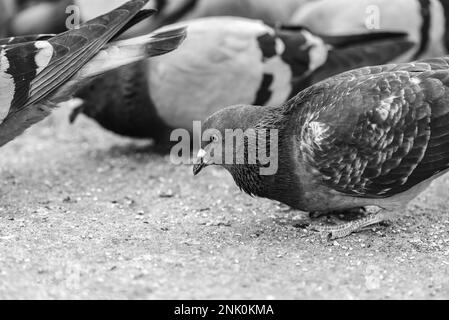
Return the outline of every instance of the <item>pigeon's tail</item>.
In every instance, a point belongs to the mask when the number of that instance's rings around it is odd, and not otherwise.
[[[409,40],[407,34],[401,33],[371,33],[371,34],[344,36],[320,36],[330,47],[327,60],[322,69],[315,74],[314,81],[320,81],[339,73],[352,69],[368,66],[381,65],[393,62],[397,59],[406,54],[413,48],[415,44]]]
[[[97,76],[111,70],[143,60],[152,57],[165,54],[177,49],[184,40],[186,36],[186,28],[177,28],[175,29],[167,29],[147,35],[126,40],[113,42],[109,44],[103,49],[79,71],[77,78],[85,79]]]

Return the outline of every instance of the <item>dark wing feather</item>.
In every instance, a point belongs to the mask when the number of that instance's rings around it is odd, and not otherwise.
[[[301,126],[299,131],[302,158],[322,181],[328,186],[344,194],[367,197],[387,197],[397,195],[442,172],[449,169],[449,130],[449,57],[415,63],[364,68],[340,75],[311,87],[300,94],[287,112],[297,110]],[[292,107],[300,104],[301,110]]]
[[[328,57],[324,65],[313,73],[312,78],[312,83],[316,83],[336,74],[357,68],[372,65],[380,65],[389,63],[412,49],[415,43],[409,41],[406,37],[398,35],[395,39],[394,37],[369,41],[362,41],[346,46],[334,47],[330,49]]]
[[[16,89],[13,101],[12,101],[9,114],[13,114],[21,109],[34,104],[46,97],[68,80],[132,19],[148,1],[144,0],[134,0],[128,2],[114,11],[82,24],[79,29],[71,30],[45,41],[31,43],[3,48],[11,69],[7,71],[14,79]],[[36,59],[39,54],[41,59]]]
[[[111,41],[116,39],[122,35],[134,26],[148,18],[156,13],[157,11],[153,9],[146,9],[140,11],[121,29],[111,40]]]
[[[276,35],[285,44],[285,48],[282,58],[290,67],[292,72],[293,95],[313,84],[345,71],[370,65],[380,65],[390,62],[404,54],[412,48],[414,44],[407,39],[407,35],[402,33],[391,33],[383,32],[357,35],[335,36],[328,36],[314,35],[306,29],[302,27],[284,27],[276,29]],[[267,37],[268,42],[271,39]],[[319,60],[320,64],[316,64]]]

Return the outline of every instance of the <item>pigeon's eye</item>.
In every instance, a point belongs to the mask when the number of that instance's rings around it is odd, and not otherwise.
[[[218,142],[219,140],[218,136],[217,135],[213,135],[211,138],[210,142]]]

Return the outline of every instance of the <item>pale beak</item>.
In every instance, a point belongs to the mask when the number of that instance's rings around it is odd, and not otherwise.
[[[207,152],[205,150],[201,149],[200,150],[197,155],[198,163],[194,165],[193,169],[193,173],[195,176],[199,174],[204,168],[208,166],[207,162],[205,162],[205,157],[207,156]]]

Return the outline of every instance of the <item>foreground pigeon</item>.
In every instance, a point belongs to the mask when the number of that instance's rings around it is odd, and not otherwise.
[[[274,135],[278,132],[278,143],[267,146],[261,142],[256,146],[260,151],[262,147],[274,153],[273,161],[278,161],[278,171],[271,175],[260,175],[267,163],[243,161],[238,164],[225,162],[221,165],[231,173],[237,184],[246,193],[279,201],[297,209],[309,212],[342,211],[365,206],[377,206],[388,212],[401,208],[423,191],[433,180],[447,172],[449,168],[449,56],[419,62],[369,67],[343,73],[319,83],[303,91],[288,102],[277,107],[239,106],[225,109],[210,117],[204,125],[204,130],[217,129],[217,133],[204,143],[199,155],[199,163],[193,168],[196,175],[206,166],[217,164],[216,156],[222,160],[218,147],[224,145],[225,129],[255,129],[256,133],[264,129]],[[334,238],[342,237],[387,217],[381,212],[358,221],[337,227],[324,228]],[[239,147],[245,146],[245,159],[249,159],[255,141],[246,139],[230,151],[232,156]]]
[[[301,7],[293,17],[290,22],[308,27],[311,31],[324,34],[331,34],[335,35],[351,33],[389,31],[408,32],[412,41],[417,43],[404,62],[424,58],[438,57],[449,53],[449,1],[445,0],[321,0],[308,3]]]
[[[153,11],[140,11],[148,0],[132,0],[112,12],[83,24],[77,29],[55,36],[40,36],[4,39],[0,41],[0,146],[4,145],[22,133],[30,126],[40,121],[50,114],[56,104],[71,97],[76,90],[94,77],[112,69],[150,57],[166,53],[176,48],[185,37],[185,29],[175,29],[127,40],[109,43],[109,41],[143,18],[149,16]]]
[[[301,90],[318,81],[350,69],[368,65],[388,63],[409,49],[412,45],[403,34],[373,34],[369,36],[319,37],[302,28],[272,28],[260,21],[234,17],[216,17],[195,20],[170,26],[170,28],[187,27],[190,35],[179,50],[146,62],[117,70],[107,74],[76,94],[86,102],[73,115],[72,120],[81,112],[98,121],[103,127],[121,135],[143,138],[154,138],[163,144],[168,142],[168,134],[175,128],[192,129],[192,123],[210,115],[226,106],[241,103],[263,105],[276,105],[284,102]]]

